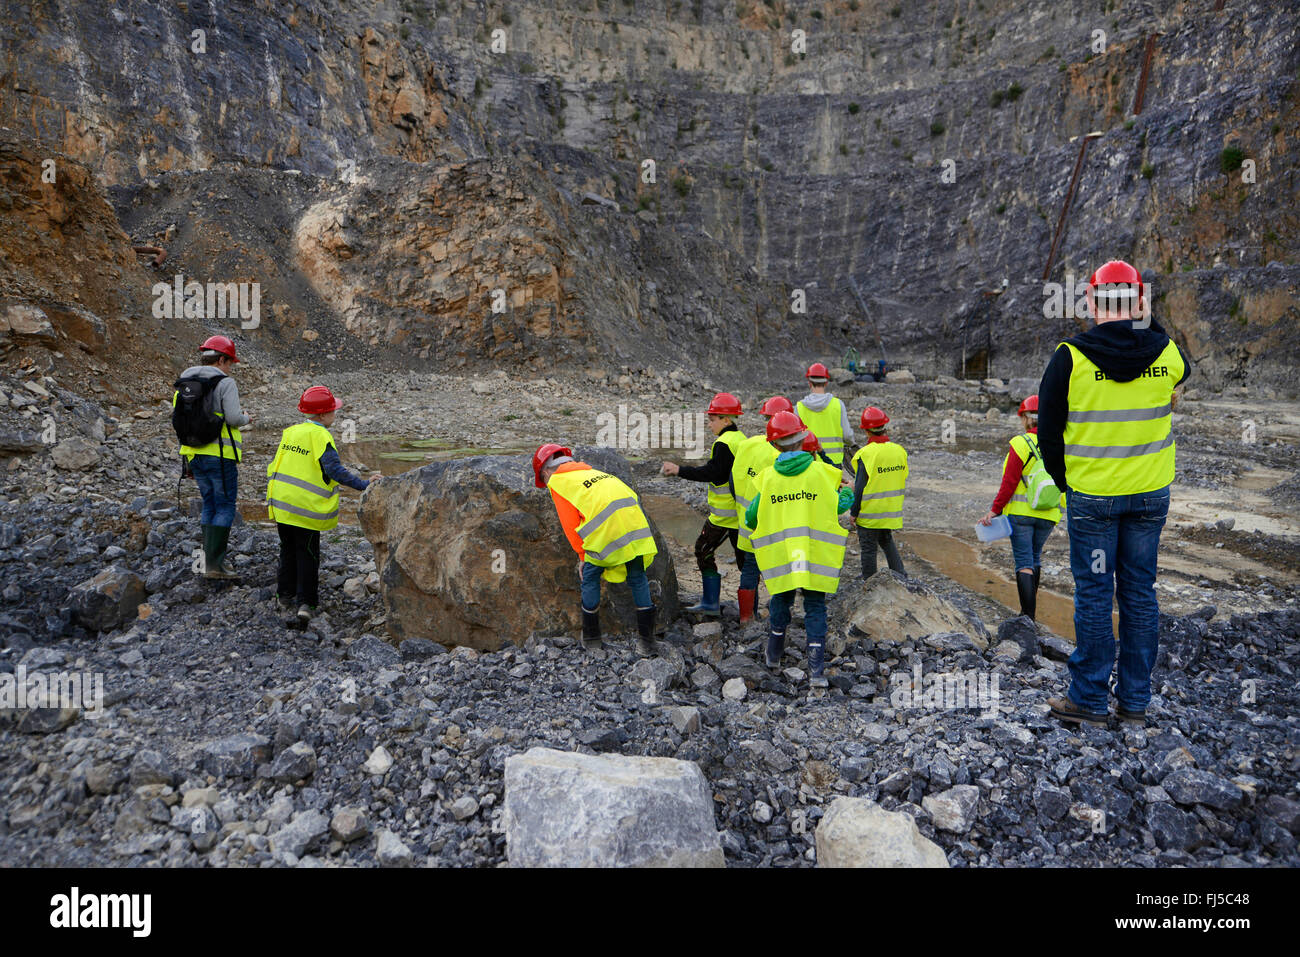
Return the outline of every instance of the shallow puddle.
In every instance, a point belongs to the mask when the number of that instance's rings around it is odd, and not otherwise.
[[[898,534],[898,539],[936,568],[940,572],[967,587],[1005,605],[1014,612],[1020,608],[1015,581],[1009,577],[1013,570],[1009,542],[977,546],[942,533],[904,530]],[[1074,641],[1072,596],[1064,596],[1043,587],[1038,591],[1036,620],[1050,630],[1070,641]],[[1006,571],[997,570],[982,562],[1005,564]],[[1112,619],[1118,628],[1118,619],[1116,613]]]
[[[639,497],[647,514],[653,521],[661,533],[671,538],[679,545],[688,550],[692,550],[703,525],[704,518],[686,503],[672,496],[659,494],[646,494]]]

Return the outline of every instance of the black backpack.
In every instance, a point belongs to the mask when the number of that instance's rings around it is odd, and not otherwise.
[[[211,393],[225,375],[207,377],[191,376],[178,379],[174,385],[176,396],[172,417],[172,425],[182,445],[194,447],[204,446],[218,439],[225,424],[224,419],[212,411]]]

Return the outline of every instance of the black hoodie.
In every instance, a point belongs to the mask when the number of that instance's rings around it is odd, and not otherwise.
[[[1109,377],[1120,382],[1129,382],[1139,377],[1155,360],[1167,346],[1170,337],[1153,318],[1147,328],[1134,327],[1134,320],[1114,320],[1095,325],[1085,332],[1066,341],[1077,348]],[[1059,488],[1066,489],[1063,435],[1068,411],[1068,389],[1073,367],[1072,353],[1062,345],[1057,348],[1042,378],[1039,388],[1038,441],[1042,453],[1044,466]],[[1191,369],[1187,356],[1179,349],[1186,370],[1175,386],[1185,380]]]

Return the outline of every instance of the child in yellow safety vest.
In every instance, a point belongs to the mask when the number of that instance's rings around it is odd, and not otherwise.
[[[811,687],[827,687],[828,681],[824,674],[824,652],[827,629],[826,596],[836,592],[845,549],[846,535],[837,517],[849,507],[851,492],[841,486],[841,470],[800,449],[808,431],[793,412],[779,412],[768,422],[767,435],[779,452],[775,463],[756,477],[754,497],[744,516],[763,578],[772,597],[769,604],[770,630],[764,657],[768,668],[779,668],[796,589],[802,591],[810,682]]]
[[[1059,520],[1061,512],[1059,507],[1035,509],[1030,506],[1024,479],[1033,459],[1043,460],[1036,441],[1037,427],[1038,395],[1031,395],[1022,402],[1018,411],[1024,432],[1010,440],[1008,453],[1004,456],[1002,481],[992,505],[979,524],[988,526],[997,515],[1006,514],[1012,527],[1011,542],[1021,614],[1034,620],[1036,613],[1036,597],[1041,575],[1041,552],[1046,540]]]
[[[586,648],[597,649],[603,640],[598,616],[602,578],[612,583],[626,581],[633,593],[638,627],[637,652],[645,656],[653,655],[654,611],[646,570],[657,553],[654,536],[634,490],[616,477],[573,459],[571,449],[555,444],[544,444],[534,453],[533,464],[535,486],[550,491],[561,525],[580,562],[583,641]]]
[[[303,626],[312,618],[317,607],[321,531],[337,527],[339,511],[338,487],[340,483],[361,491],[383,476],[373,472],[368,482],[343,466],[328,428],[342,404],[325,386],[312,386],[303,393],[297,408],[308,420],[284,429],[277,451],[268,468],[267,504],[269,517],[276,522],[280,541],[280,554],[276,600],[282,609],[297,604],[297,620]]]
[[[717,393],[706,410],[709,426],[715,437],[708,462],[702,466],[684,466],[668,461],[662,462],[661,473],[709,483],[708,500],[709,515],[695,543],[694,550],[702,581],[702,597],[698,604],[685,608],[686,612],[712,617],[721,617],[720,599],[721,578],[714,555],[723,541],[729,539],[736,554],[738,568],[743,575],[749,554],[738,546],[738,517],[731,481],[736,449],[746,437],[734,424],[734,419],[743,413],[739,399],[729,393]]]
[[[738,511],[742,515],[751,503],[757,476],[776,461],[777,451],[768,441],[765,434],[760,433],[744,438],[736,447],[731,473],[731,487]],[[748,527],[741,520],[737,529],[737,548],[746,554],[746,559],[741,568],[738,592],[739,617],[742,625],[753,619],[760,576]],[[766,423],[780,411],[793,412],[793,405],[784,396],[772,396],[761,405],[760,412]]]
[[[845,460],[846,452],[852,452],[853,431],[845,403],[828,392],[829,370],[821,362],[811,364],[805,376],[809,384],[810,393],[797,403],[794,411],[818,440],[823,451],[833,464],[839,467]]]
[[[861,424],[869,439],[853,457],[852,466],[855,477],[851,515],[857,525],[863,578],[869,579],[877,570],[877,548],[883,551],[890,569],[905,575],[903,564],[892,531],[901,528],[906,481],[908,475],[907,452],[899,445],[891,441],[884,428],[890,420],[880,408],[869,407],[862,412]]]

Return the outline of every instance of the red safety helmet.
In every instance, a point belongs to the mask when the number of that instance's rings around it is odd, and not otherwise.
[[[1109,300],[1112,304],[1119,299],[1131,299],[1131,309],[1137,310],[1144,288],[1139,271],[1127,262],[1120,260],[1112,260],[1102,265],[1089,277],[1088,284],[1095,299],[1099,296]],[[1130,287],[1136,285],[1137,297],[1132,296],[1132,290],[1127,288],[1097,291],[1099,286],[1121,286]]]
[[[808,369],[805,377],[809,379],[818,378],[829,379],[829,372],[827,368],[824,364],[818,362],[811,365]]]
[[[793,406],[788,399],[783,396],[774,396],[764,401],[760,409],[760,414],[770,417],[782,411],[793,412],[794,410]]]
[[[797,435],[805,430],[805,426],[797,414],[791,411],[782,411],[775,414],[769,421],[766,427],[766,438],[769,443]]]
[[[738,416],[742,414],[742,408],[738,399],[730,393],[720,392],[713,397],[706,410],[706,414],[724,416]]]
[[[230,338],[219,335],[214,335],[205,340],[200,348],[200,351],[215,351],[226,356],[236,363],[240,361],[237,356],[234,344]]]
[[[337,399],[327,387],[321,386],[312,386],[303,393],[298,404],[298,411],[307,414],[323,414],[335,411],[340,408],[342,404],[341,400]]]
[[[801,450],[810,453],[816,453],[822,450],[818,437],[810,430],[805,437],[801,446]]]
[[[882,428],[890,421],[889,417],[878,407],[870,406],[863,410],[861,417],[861,427],[866,430]]]
[[[534,473],[535,485],[539,488],[544,488],[545,484],[542,480],[541,473],[543,465],[553,456],[558,454],[572,456],[572,449],[549,442],[539,447],[533,456],[532,465]]]
[[[1038,395],[1034,394],[1029,396],[1023,400],[1018,409],[1018,414],[1033,413],[1037,414],[1039,407]]]

